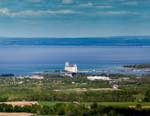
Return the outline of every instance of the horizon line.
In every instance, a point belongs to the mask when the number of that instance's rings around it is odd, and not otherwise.
[[[46,37],[42,36],[37,37],[39,36],[33,36],[29,37],[29,36],[24,37],[20,36],[21,37],[17,36],[18,37],[12,36],[13,37],[9,36],[0,36],[0,40],[2,38],[52,38],[59,39],[63,38],[61,39],[66,38],[66,39],[69,38],[67,39],[71,38],[69,39],[73,38],[71,39],[80,38],[104,38],[117,37],[150,37],[150,35],[115,35],[111,36],[73,36],[75,37],[72,36],[68,37],[70,36],[64,37],[55,37],[57,36],[54,37],[50,36],[52,37],[44,36]]]

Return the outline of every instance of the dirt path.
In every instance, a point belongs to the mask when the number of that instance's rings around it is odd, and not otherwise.
[[[12,102],[0,102],[0,104],[4,103],[5,104],[9,104],[13,106],[30,106],[36,104],[37,104],[39,103],[35,101],[29,102],[31,101],[16,101]]]
[[[5,113],[0,113],[0,116],[33,116],[33,114],[29,113],[11,113],[3,112]]]

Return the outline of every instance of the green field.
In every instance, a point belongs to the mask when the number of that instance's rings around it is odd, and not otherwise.
[[[76,77],[74,78],[60,77],[56,75],[46,75],[44,79],[40,80],[36,79],[24,78],[6,77],[8,78],[2,77],[0,79],[0,100],[1,102],[6,101],[46,101],[53,102],[57,101],[62,102],[70,102],[74,101],[82,103],[83,102],[115,102],[119,103],[120,102],[150,102],[150,80],[149,75],[138,78],[132,75],[133,76],[123,75],[111,75],[113,80],[112,82],[99,80],[93,81],[88,80],[83,76]],[[115,84],[119,85],[119,89],[114,89],[111,87]],[[125,77],[126,77],[130,78],[126,80],[119,80]]]
[[[150,108],[150,101],[149,103],[147,102],[137,103],[139,102],[97,102],[99,105],[108,106],[122,107],[126,107],[135,106],[138,104],[140,104],[144,109],[144,107],[149,108]],[[69,104],[73,103],[76,104],[76,102],[58,102],[60,101],[56,102],[50,102],[46,101],[48,102],[44,101],[45,102],[39,101],[41,102],[37,102],[41,105],[53,106],[56,105],[58,103],[62,103]],[[90,105],[93,103],[91,102],[82,102],[79,104],[83,104]]]

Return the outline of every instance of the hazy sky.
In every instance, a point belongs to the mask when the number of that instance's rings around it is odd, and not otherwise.
[[[99,36],[134,35],[150,35],[150,0],[0,0],[0,36],[19,37],[43,37],[41,36],[48,37],[73,37],[94,36],[92,37]]]

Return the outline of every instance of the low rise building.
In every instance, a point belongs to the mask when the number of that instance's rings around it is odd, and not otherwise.
[[[33,76],[29,76],[29,78],[34,79],[40,79],[38,80],[43,79],[45,78],[41,75],[31,75]]]
[[[92,80],[110,80],[110,78],[105,76],[87,76],[87,79]]]
[[[44,76],[40,75],[28,75],[24,76],[18,76],[15,78],[26,79],[24,78],[36,79],[40,79],[38,80],[43,79],[44,79]]]

